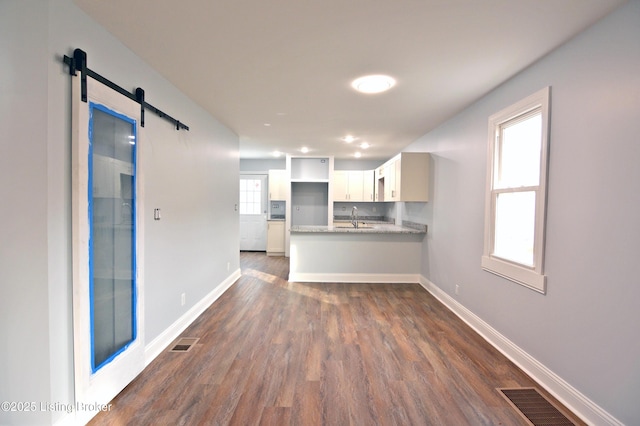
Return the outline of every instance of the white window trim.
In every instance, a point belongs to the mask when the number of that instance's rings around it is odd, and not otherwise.
[[[481,262],[482,269],[542,293],[546,294],[546,277],[544,273],[544,259],[546,215],[548,161],[549,124],[550,114],[550,86],[539,91],[491,116],[489,120],[487,166],[485,217],[484,250]],[[502,124],[540,107],[542,118],[542,131],[540,171],[540,184],[535,188],[536,194],[535,230],[534,241],[534,266],[530,267],[500,258],[492,254],[494,241],[495,201],[497,191],[493,190],[496,133]]]

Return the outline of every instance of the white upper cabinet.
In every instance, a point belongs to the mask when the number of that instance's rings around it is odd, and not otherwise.
[[[429,168],[430,154],[426,153],[401,153],[376,169],[376,201],[382,201],[425,202],[429,201]]]
[[[335,202],[346,201],[373,201],[373,171],[351,171],[341,170],[339,171],[334,171],[333,178],[333,199]]]
[[[333,180],[332,178],[333,188],[333,200],[337,202],[338,201],[348,201],[349,197],[348,180],[348,171],[336,170],[333,174]]]
[[[363,197],[362,201],[375,201],[374,188],[374,170],[363,171]]]
[[[269,200],[286,200],[287,192],[287,170],[269,170],[268,173],[269,183],[268,181],[269,195]]]

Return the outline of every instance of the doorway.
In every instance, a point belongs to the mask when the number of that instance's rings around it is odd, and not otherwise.
[[[252,175],[240,175],[239,211],[240,217],[240,251],[266,251],[267,245],[267,175],[261,174],[256,174]]]

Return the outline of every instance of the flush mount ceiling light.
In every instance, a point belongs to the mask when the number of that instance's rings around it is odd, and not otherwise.
[[[396,80],[390,76],[384,75],[368,75],[355,79],[350,85],[356,90],[362,93],[371,94],[380,93],[388,90],[395,86]]]

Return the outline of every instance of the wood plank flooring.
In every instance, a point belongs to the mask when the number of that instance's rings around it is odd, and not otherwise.
[[[181,335],[201,339],[188,353],[163,352],[126,388],[112,401],[112,411],[98,414],[90,425],[447,425],[526,425],[521,418],[496,391],[496,387],[537,386],[533,381],[417,284],[316,284],[287,282],[288,258],[268,257],[263,253],[246,252],[241,254],[242,277]]]

